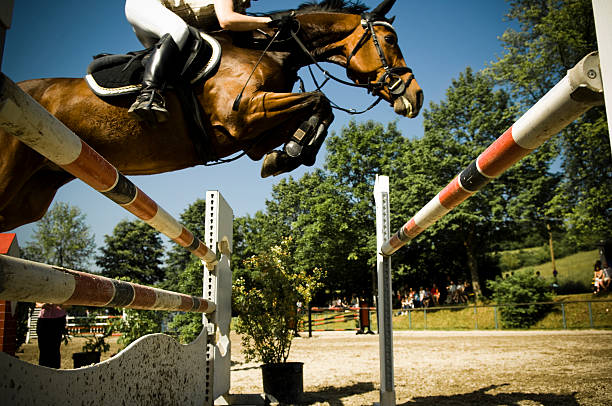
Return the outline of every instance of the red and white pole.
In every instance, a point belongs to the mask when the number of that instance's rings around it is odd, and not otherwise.
[[[591,108],[603,104],[603,92],[598,55],[595,51],[584,58],[552,89],[520,118],[428,203],[420,210],[389,239],[381,247],[382,254],[387,256],[391,255],[488,183],[564,128]]]

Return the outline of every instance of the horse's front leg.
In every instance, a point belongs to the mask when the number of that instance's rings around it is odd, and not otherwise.
[[[310,93],[263,93],[252,98],[244,115],[245,123],[245,128],[255,128],[264,129],[256,142],[248,152],[249,157],[256,160],[267,154],[262,166],[262,177],[288,172],[303,164],[309,166],[315,164],[316,156],[327,134],[327,129],[333,120],[330,104],[327,98],[320,92]],[[282,151],[271,151],[282,144],[286,144]]]

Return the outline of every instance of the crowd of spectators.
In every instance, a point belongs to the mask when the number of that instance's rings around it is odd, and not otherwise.
[[[406,314],[410,309],[419,308],[437,307],[443,304],[464,304],[468,302],[468,294],[467,290],[469,286],[468,281],[456,283],[449,279],[446,289],[444,303],[441,300],[442,292],[434,282],[431,287],[421,287],[417,290],[410,288],[397,291],[397,300],[401,308],[399,315]]]

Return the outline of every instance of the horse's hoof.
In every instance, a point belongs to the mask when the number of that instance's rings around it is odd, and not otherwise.
[[[301,165],[301,160],[298,158],[292,158],[284,152],[274,150],[265,156],[261,171],[261,177],[264,178],[271,176],[276,176],[291,171]]]

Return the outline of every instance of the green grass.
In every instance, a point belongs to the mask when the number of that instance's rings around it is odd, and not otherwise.
[[[558,281],[562,292],[571,292],[590,291],[593,275],[593,264],[599,257],[598,250],[592,250],[578,253],[556,260],[555,263],[558,273]],[[522,272],[531,269],[535,271],[540,271],[541,276],[552,283],[553,278],[552,271],[552,263],[550,261],[539,265],[523,267],[510,272]],[[511,271],[503,273],[507,274]]]

